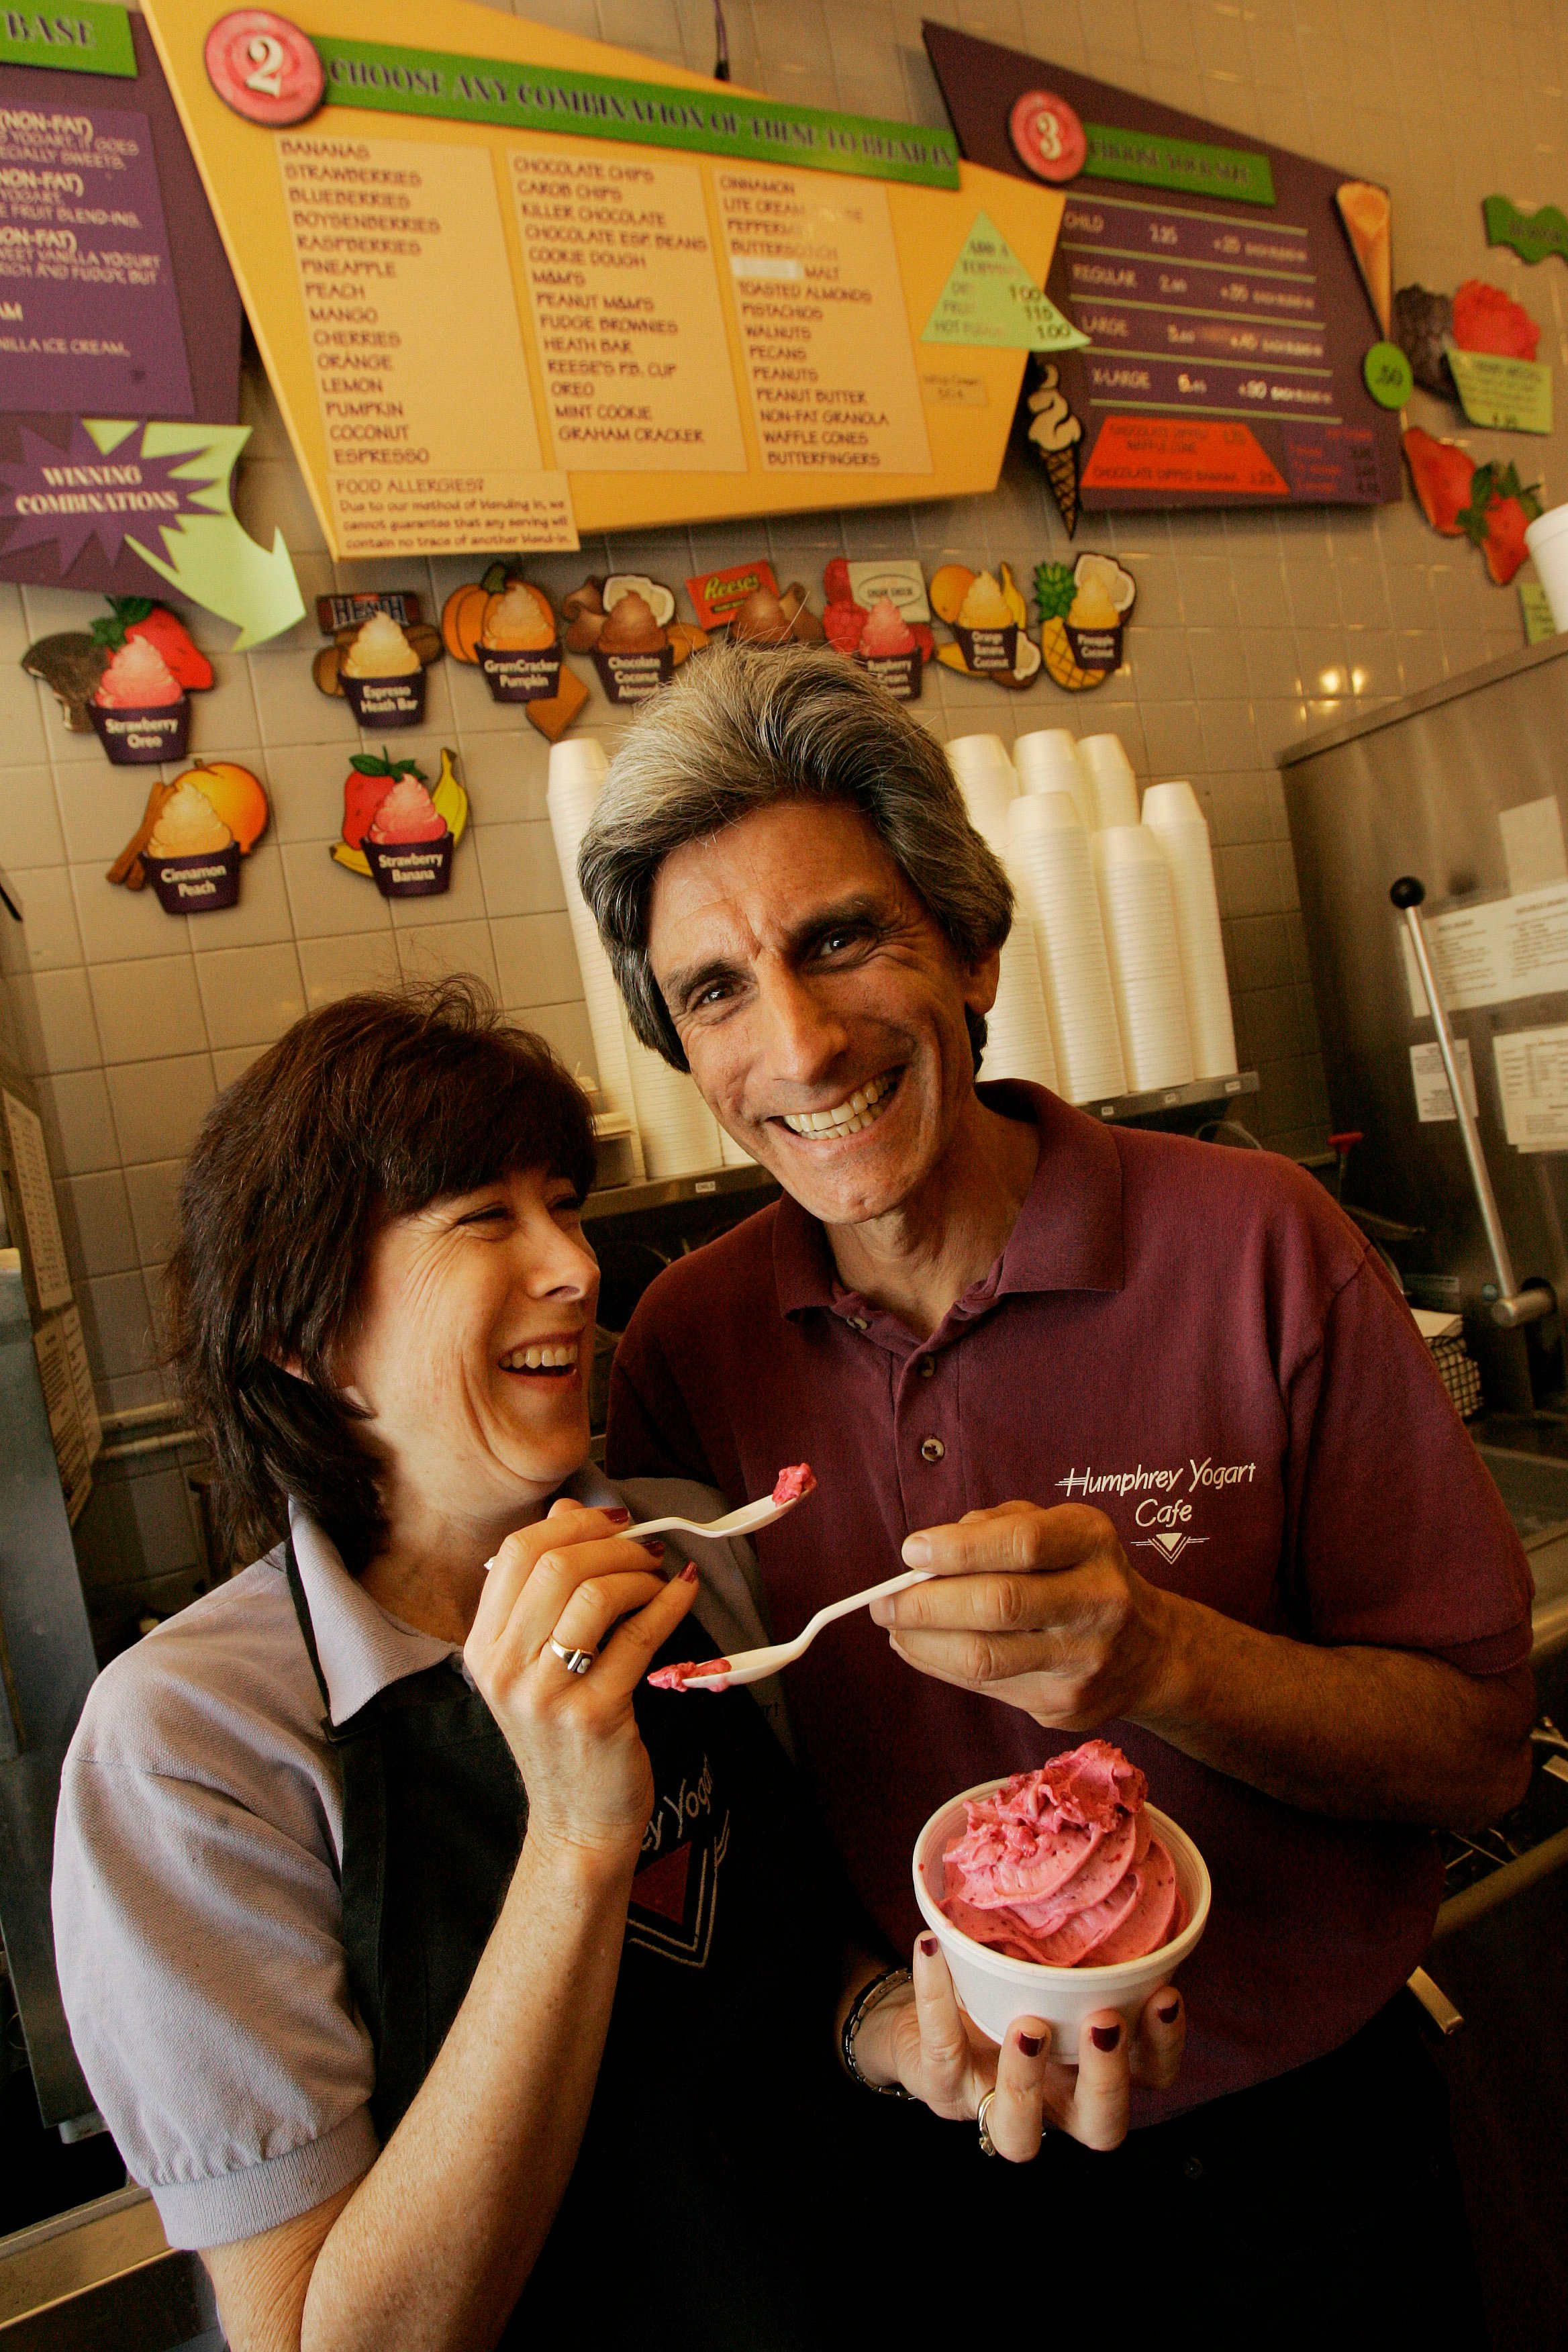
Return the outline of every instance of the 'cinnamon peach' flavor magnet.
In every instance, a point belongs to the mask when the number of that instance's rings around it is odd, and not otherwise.
[[[109,881],[135,891],[151,884],[165,913],[176,916],[222,910],[237,904],[241,859],[248,855],[269,820],[268,798],[258,777],[237,762],[198,762],[172,782],[153,782],[140,826],[106,874]]]

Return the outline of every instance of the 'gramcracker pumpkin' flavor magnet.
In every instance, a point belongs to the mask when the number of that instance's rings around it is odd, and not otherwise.
[[[417,621],[401,622],[385,607],[395,602],[405,605],[413,600],[377,595],[373,601],[375,608],[363,620],[337,628],[331,644],[316,656],[312,669],[315,684],[325,695],[347,698],[357,722],[365,727],[399,728],[421,724],[426,712],[426,669],[444,653],[441,634],[428,624]]]
[[[524,581],[502,561],[488,567],[479,583],[454,591],[442,611],[442,635],[455,659],[479,667],[492,698],[498,702],[527,704],[553,699],[560,694],[563,650],[555,613],[543,589]]]
[[[1069,691],[1085,691],[1100,685],[1121,665],[1124,629],[1137,593],[1132,575],[1109,556],[1085,552],[1072,567],[1060,563],[1043,563],[1036,568],[1035,592],[1041,622],[1041,649],[1048,674],[1058,685]]]
[[[237,903],[241,856],[247,856],[268,823],[269,812],[266,792],[254,773],[233,762],[196,763],[172,783],[154,782],[139,828],[109,870],[107,880],[138,891],[150,881],[165,913],[175,916],[221,910]]]
[[[424,772],[413,760],[393,761],[384,749],[382,755],[361,754],[353,758],[345,782],[342,839],[331,848],[333,858],[353,871],[374,880],[383,896],[391,898],[440,895],[449,890],[454,849],[468,823],[468,797],[456,776],[451,751],[442,750],[440,774],[433,791],[427,790]]]
[[[1040,650],[1026,635],[1026,607],[1007,563],[1002,562],[995,575],[988,572],[974,572],[958,563],[943,565],[931,578],[929,599],[936,616],[952,630],[954,642],[939,647],[937,658],[943,666],[1017,691],[1030,686],[1041,667]]]
[[[911,561],[849,562],[839,557],[829,563],[823,575],[826,603],[822,625],[829,645],[857,662],[900,700],[920,698],[924,663],[934,656],[934,639],[928,625],[930,607],[920,567]]]
[[[563,599],[564,641],[568,650],[591,653],[608,699],[622,706],[641,703],[669,680],[675,667],[707,642],[706,633],[699,626],[676,621],[674,593],[643,574],[595,575]]]
[[[215,681],[211,664],[195,645],[180,618],[168,608],[142,597],[112,597],[110,614],[94,620],[90,633],[62,631],[37,641],[22,655],[23,668],[49,686],[60,702],[68,729],[76,732],[96,730],[112,764],[150,764],[184,757],[189,741],[189,691],[209,689]]]

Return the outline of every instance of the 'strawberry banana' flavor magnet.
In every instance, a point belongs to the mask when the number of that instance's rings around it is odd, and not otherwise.
[[[1047,673],[1067,691],[1086,691],[1100,685],[1121,665],[1124,632],[1136,595],[1134,577],[1110,557],[1085,551],[1073,565],[1044,562],[1036,568],[1035,593],[1041,623],[1041,649]]]
[[[415,760],[393,761],[384,746],[381,755],[363,754],[353,758],[345,782],[342,839],[332,845],[331,856],[351,870],[373,879],[384,897],[391,898],[443,895],[449,889],[455,848],[468,822],[468,797],[457,777],[452,751],[442,750],[440,773],[433,789]]]
[[[234,762],[197,763],[172,782],[154,782],[139,828],[106,874],[109,881],[136,892],[151,885],[165,914],[181,916],[224,910],[238,902],[241,859],[249,855],[269,819],[267,793],[254,773]]]
[[[1032,684],[1041,667],[1040,650],[1026,635],[1026,606],[1008,564],[1003,561],[995,570],[976,572],[961,564],[945,564],[932,576],[929,593],[932,613],[952,632],[952,642],[940,646],[936,657],[943,666],[1017,691]]]
[[[934,658],[934,639],[930,625],[931,609],[920,567],[913,560],[872,560],[852,562],[839,557],[828,564],[823,576],[826,603],[821,623],[828,644],[858,663],[899,699],[919,699],[925,663]]]

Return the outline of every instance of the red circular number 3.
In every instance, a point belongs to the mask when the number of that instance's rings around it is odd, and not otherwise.
[[[304,121],[321,107],[325,90],[321,61],[309,38],[290,22],[268,10],[246,8],[224,16],[211,27],[204,49],[208,78],[218,95],[232,110],[248,121],[268,128],[284,127]]]
[[[1011,111],[1008,126],[1012,145],[1026,168],[1037,178],[1051,184],[1063,184],[1078,176],[1087,159],[1087,139],[1079,118],[1068,102],[1055,93],[1036,89],[1018,98]]]

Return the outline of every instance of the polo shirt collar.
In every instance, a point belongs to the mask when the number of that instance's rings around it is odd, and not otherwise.
[[[393,1684],[452,1658],[461,1663],[461,1645],[412,1628],[386,1612],[346,1568],[335,1546],[313,1518],[291,1504],[289,1520],[296,1561],[310,1613],[332,1726],[337,1728]],[[566,1482],[560,1492],[594,1508],[617,1501],[616,1489],[591,1462]]]
[[[980,1085],[982,1101],[1005,1115],[1033,1117],[1040,1137],[1037,1174],[1005,1248],[988,1274],[958,1301],[953,1315],[974,1315],[1009,1294],[1120,1290],[1124,1285],[1123,1206],[1121,1160],[1114,1139],[1104,1127],[1042,1088],[1018,1080]],[[823,1226],[786,1192],[776,1205],[773,1228],[773,1264],[780,1314],[786,1317],[816,1307],[842,1314],[865,1305],[840,1284]]]

